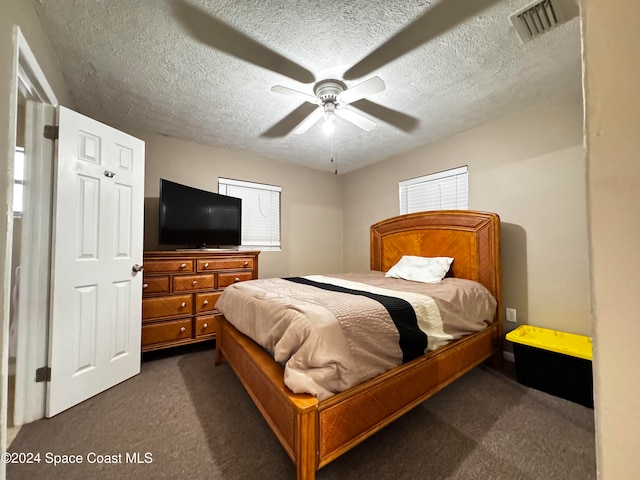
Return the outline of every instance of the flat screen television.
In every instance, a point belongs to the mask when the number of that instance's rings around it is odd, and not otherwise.
[[[160,179],[159,212],[159,243],[165,245],[175,245],[186,246],[190,248],[233,248],[241,245],[241,223],[242,203],[241,199],[191,187],[164,179]]]

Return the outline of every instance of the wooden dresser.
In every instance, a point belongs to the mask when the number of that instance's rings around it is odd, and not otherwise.
[[[215,308],[216,302],[224,288],[233,283],[258,278],[258,259],[259,251],[149,251],[144,254],[144,270],[142,312],[142,352],[208,340],[215,338],[216,315],[220,314]]]

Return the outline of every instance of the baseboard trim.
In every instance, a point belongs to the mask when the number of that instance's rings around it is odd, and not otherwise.
[[[514,363],[515,363],[515,359],[514,354],[513,352],[503,351],[503,358],[507,361]]]

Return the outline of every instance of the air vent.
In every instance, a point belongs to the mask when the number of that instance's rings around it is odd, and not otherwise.
[[[514,25],[522,41],[527,42],[551,30],[561,24],[575,17],[579,14],[579,9],[574,0],[543,0],[535,3],[512,15],[510,19]]]

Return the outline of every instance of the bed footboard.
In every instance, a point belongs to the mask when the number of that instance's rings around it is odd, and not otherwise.
[[[483,331],[456,341],[424,356],[391,370],[346,391],[335,395],[319,403],[318,433],[319,437],[319,469],[327,464],[415,407],[491,356],[496,348],[498,336],[497,328],[493,326]]]
[[[216,365],[226,359],[242,383],[296,466],[298,480],[314,480],[316,471],[378,431],[482,362],[493,356],[500,346],[500,329],[494,324],[485,330],[456,341],[431,353],[320,402],[314,396],[293,394],[284,384],[282,368],[257,344],[238,331],[223,317],[219,317],[216,351]]]

